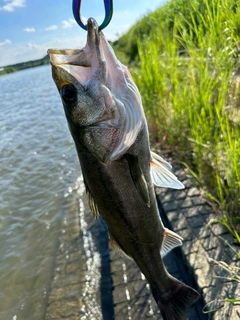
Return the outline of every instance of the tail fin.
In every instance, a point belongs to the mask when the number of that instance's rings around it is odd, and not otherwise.
[[[170,292],[160,296],[159,294],[154,296],[155,299],[162,314],[164,320],[188,320],[187,312],[188,308],[195,302],[199,299],[200,296],[199,293],[190,287],[182,283],[175,278],[171,277],[172,286],[172,290]]]

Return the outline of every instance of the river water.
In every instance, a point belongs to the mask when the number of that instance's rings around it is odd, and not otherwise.
[[[72,139],[70,135],[58,92],[51,77],[51,70],[50,65],[26,70],[0,77],[0,219],[0,320],[42,320],[44,316],[53,273],[58,237],[63,227],[64,214],[71,205],[71,195],[73,191],[73,186],[80,173],[80,169]]]

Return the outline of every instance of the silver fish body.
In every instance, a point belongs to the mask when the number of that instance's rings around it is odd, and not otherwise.
[[[164,266],[162,257],[173,248],[182,244],[181,237],[164,227],[160,218],[157,206],[153,184],[180,189],[184,187],[171,172],[171,166],[160,157],[150,150],[148,132],[140,95],[127,68],[117,60],[113,51],[106,40],[102,32],[98,32],[98,28],[94,19],[90,18],[88,22],[88,31],[87,44],[83,49],[71,50],[49,50],[52,66],[53,78],[61,96],[70,131],[74,140],[78,154],[91,209],[96,216],[100,214],[107,223],[111,242],[125,252],[129,257],[133,258],[149,282],[154,297],[165,320],[187,320],[187,308],[199,298],[199,293],[169,275]]]

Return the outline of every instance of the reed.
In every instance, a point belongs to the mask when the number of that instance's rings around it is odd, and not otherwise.
[[[140,65],[133,68],[133,76],[141,93],[146,114],[150,124],[154,124],[157,128],[152,138],[167,142],[177,154],[180,160],[190,168],[211,200],[216,204],[220,213],[217,219],[220,223],[224,224],[240,243],[240,97],[239,64],[237,60],[240,49],[240,6],[234,0],[204,0],[200,2],[196,0],[187,1],[175,0],[143,19],[142,23],[148,23],[148,28],[152,26],[151,32],[144,36],[138,36],[137,43]]]

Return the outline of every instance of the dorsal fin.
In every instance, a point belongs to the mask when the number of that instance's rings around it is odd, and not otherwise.
[[[174,174],[170,171],[172,167],[169,163],[153,152],[151,152],[152,160],[151,158],[150,165],[150,170],[152,179],[154,184],[159,187],[164,187],[176,189],[184,189],[184,185],[180,182]]]
[[[160,252],[161,256],[162,258],[174,248],[182,245],[182,242],[183,238],[174,232],[166,228],[164,230],[164,235],[162,244]]]

